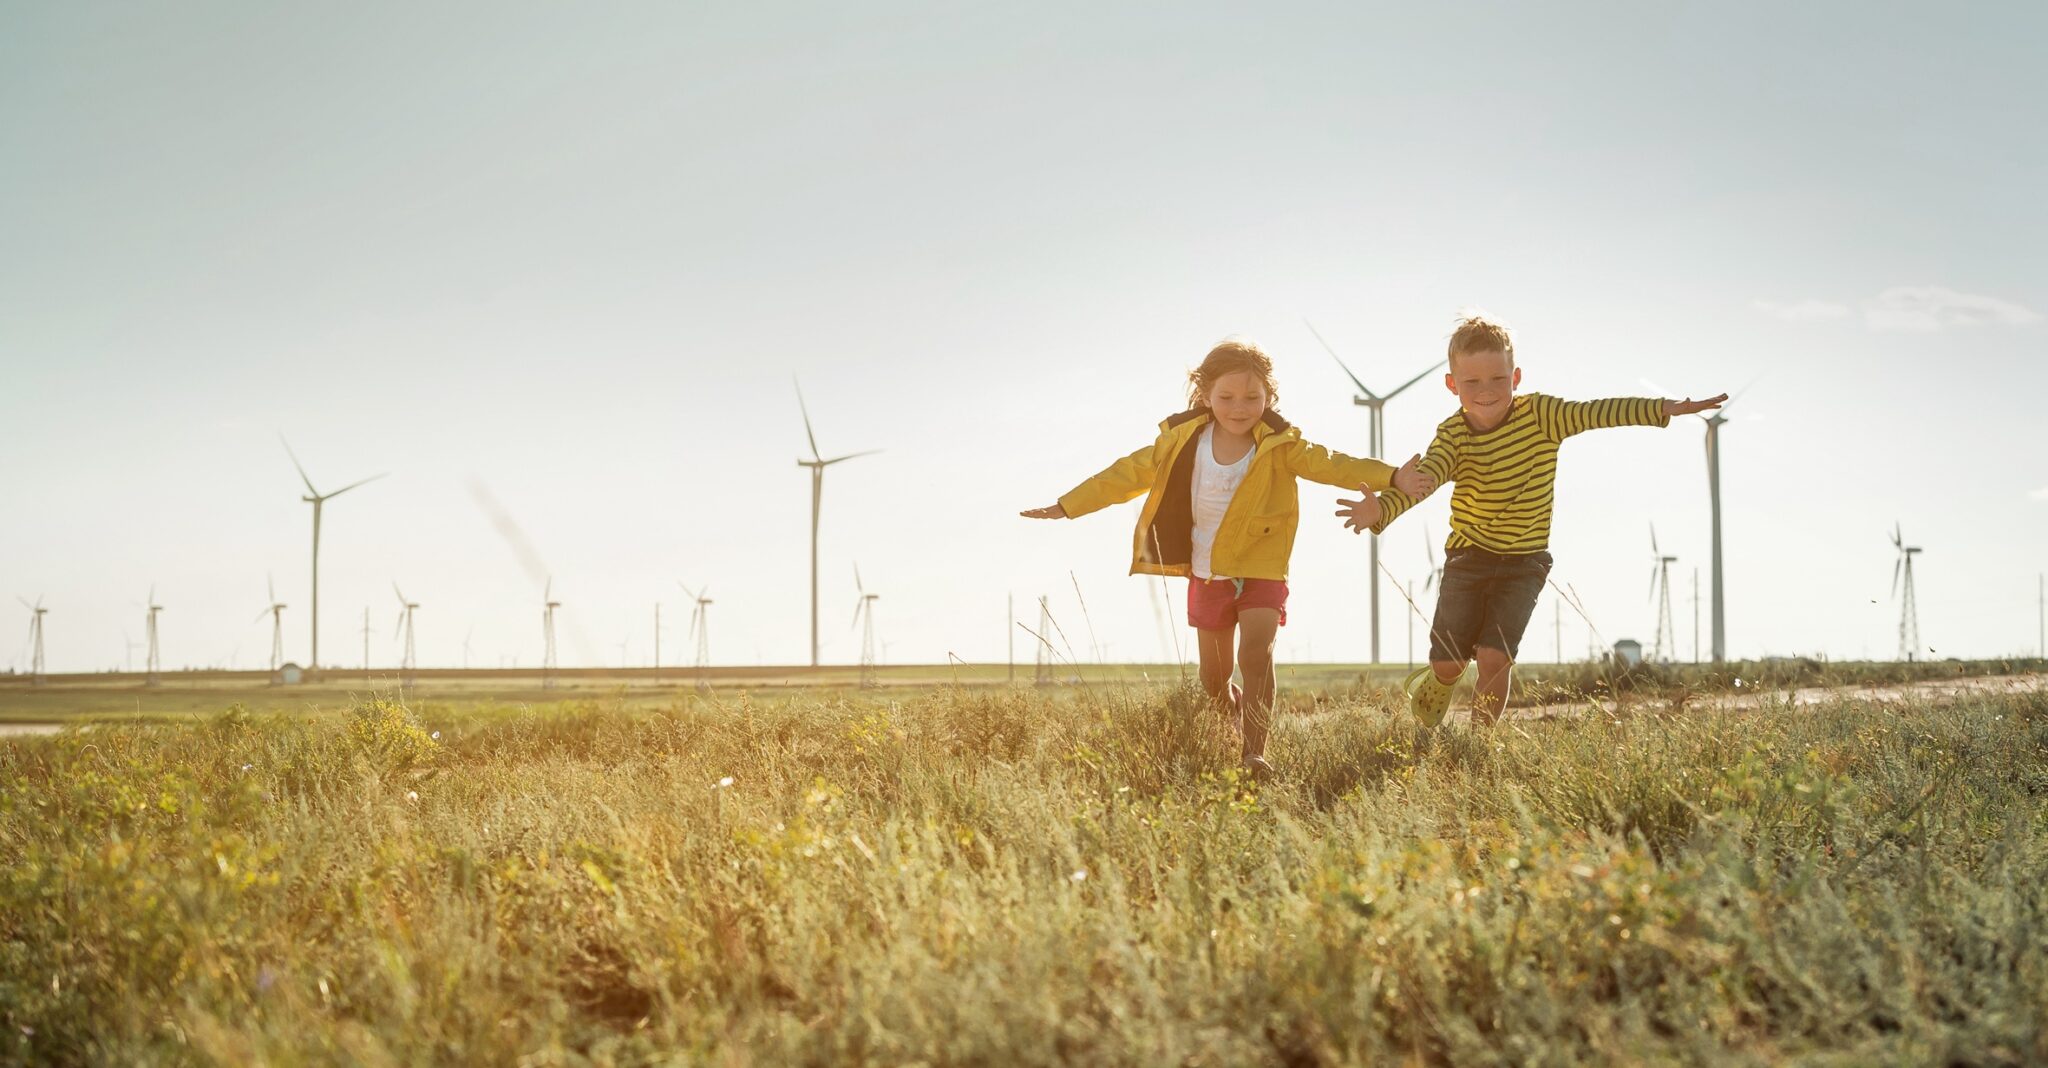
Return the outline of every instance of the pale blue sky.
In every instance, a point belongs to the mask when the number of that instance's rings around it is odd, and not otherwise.
[[[1485,306],[1517,326],[1527,387],[1574,397],[1753,387],[1725,437],[1730,652],[1890,656],[1896,644],[1890,524],[1920,545],[1921,633],[1940,655],[1998,655],[2035,647],[2035,575],[2048,565],[2048,461],[2035,414],[2048,387],[2048,113],[2038,5],[1712,5],[1689,13],[1629,5],[1017,6],[589,7],[496,4],[349,7],[13,5],[0,12],[0,418],[8,442],[0,594],[46,597],[53,670],[118,666],[156,583],[168,665],[263,662],[265,572],[277,575],[293,658],[305,657],[308,510],[276,434],[286,432],[322,488],[393,472],[330,505],[323,544],[323,653],[358,662],[363,606],[373,608],[372,660],[394,660],[392,579],[414,600],[423,663],[539,661],[538,592],[466,490],[478,478],[517,516],[557,579],[566,663],[647,662],[653,602],[665,603],[664,661],[684,656],[682,580],[712,582],[715,659],[786,664],[806,659],[808,486],[791,376],[801,375],[825,450],[886,449],[828,474],[822,550],[826,659],[855,660],[853,561],[876,590],[889,660],[1001,659],[1005,597],[1046,594],[1085,658],[1076,579],[1111,659],[1157,658],[1162,643],[1148,586],[1125,575],[1135,506],[1062,525],[1016,519],[1137,444],[1180,402],[1180,376],[1221,335],[1250,334],[1278,358],[1283,410],[1315,441],[1363,452],[1364,415],[1301,321],[1308,316],[1369,384],[1390,386],[1432,362],[1459,308]],[[1580,438],[1566,447],[1553,552],[1606,637],[1650,638],[1648,525],[1678,557],[1680,651],[1691,653],[1690,571],[1708,547],[1699,425]],[[1284,657],[1363,660],[1365,544],[1325,518],[1337,491],[1306,486]],[[1390,460],[1421,447],[1451,398],[1425,384],[1389,407]],[[1397,575],[1421,576],[1425,522],[1442,539],[1446,502],[1435,500],[1391,529],[1382,558]],[[0,656],[25,667],[26,612],[0,613]],[[1545,598],[1524,655],[1547,660],[1555,644]],[[1388,597],[1382,655],[1405,659],[1404,623]],[[1567,612],[1562,644],[1582,653],[1586,628]]]

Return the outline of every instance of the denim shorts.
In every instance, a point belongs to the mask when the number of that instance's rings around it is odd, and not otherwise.
[[[1518,654],[1519,644],[1553,563],[1549,552],[1506,555],[1475,547],[1463,547],[1447,552],[1439,597],[1431,632],[1430,660],[1461,663],[1473,658],[1479,646],[1504,650],[1512,661]]]

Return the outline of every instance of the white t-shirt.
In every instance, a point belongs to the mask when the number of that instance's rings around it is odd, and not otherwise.
[[[1191,496],[1193,524],[1191,565],[1194,576],[1205,579],[1229,577],[1212,575],[1210,568],[1213,544],[1222,518],[1236,490],[1244,478],[1256,448],[1249,449],[1234,464],[1220,465],[1213,455],[1213,424],[1204,428],[1195,443],[1197,454],[1191,482]]]

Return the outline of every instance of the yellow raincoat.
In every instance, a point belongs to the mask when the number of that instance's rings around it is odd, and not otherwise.
[[[1353,489],[1363,485],[1379,491],[1390,487],[1394,468],[1378,460],[1354,458],[1302,440],[1299,430],[1270,410],[1254,428],[1254,456],[1219,525],[1212,550],[1211,567],[1213,574],[1245,579],[1285,579],[1299,518],[1297,478]],[[1191,575],[1193,517],[1191,485],[1195,454],[1191,446],[1211,419],[1207,408],[1194,408],[1165,419],[1155,442],[1124,457],[1059,498],[1067,517],[1076,517],[1147,494],[1135,533],[1132,574]]]

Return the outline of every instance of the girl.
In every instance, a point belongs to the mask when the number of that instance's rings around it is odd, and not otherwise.
[[[1274,691],[1272,656],[1277,627],[1285,623],[1286,570],[1298,523],[1297,477],[1341,487],[1385,488],[1420,481],[1413,458],[1399,471],[1378,460],[1352,458],[1309,443],[1272,408],[1277,399],[1271,359],[1252,341],[1233,338],[1218,344],[1189,376],[1189,409],[1163,421],[1157,439],[1074,488],[1053,505],[1021,512],[1026,518],[1072,518],[1146,494],[1135,534],[1132,573],[1189,577],[1188,621],[1199,633],[1200,679],[1212,703],[1242,736],[1242,760],[1253,776],[1264,779],[1273,772],[1264,755]],[[1244,672],[1243,692],[1231,685],[1233,632],[1239,632],[1236,659]]]

